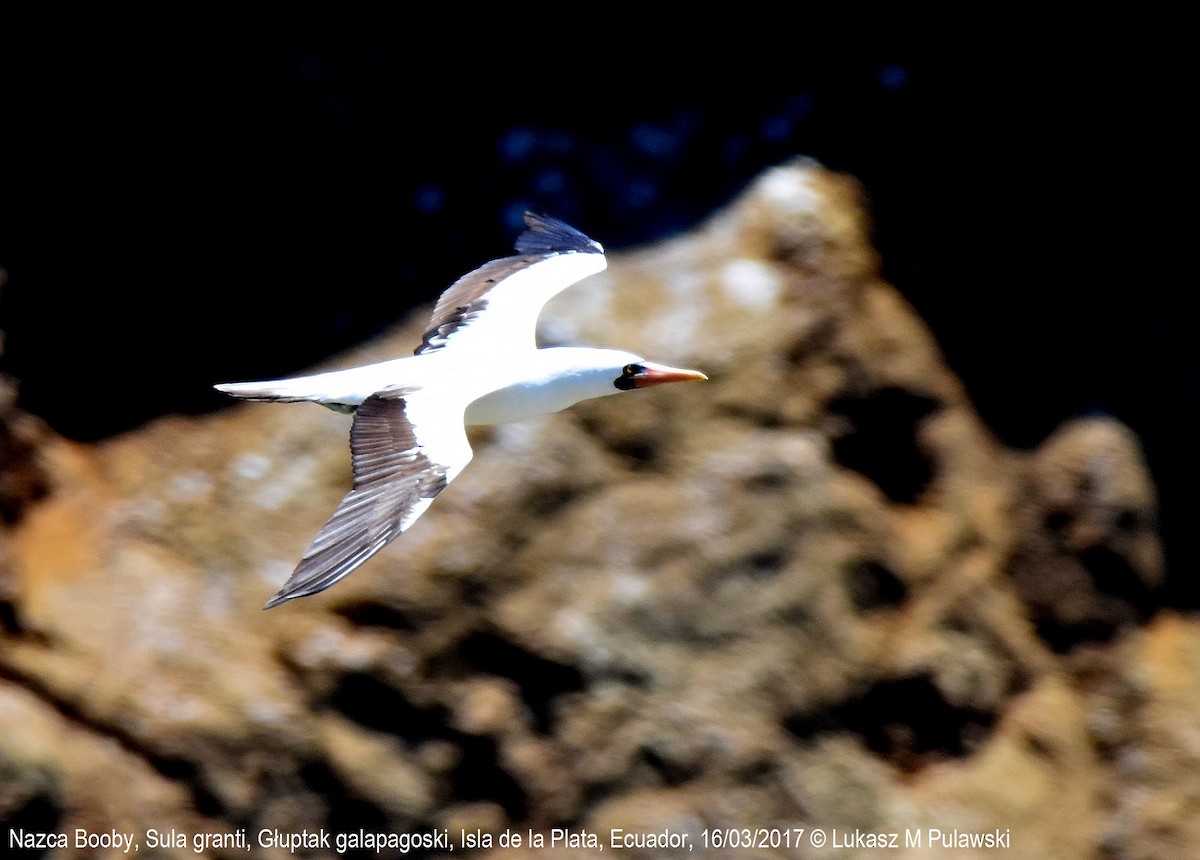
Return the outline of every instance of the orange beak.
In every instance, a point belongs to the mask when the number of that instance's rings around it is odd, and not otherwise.
[[[645,369],[633,377],[634,387],[639,389],[666,383],[707,380],[708,378],[704,373],[694,370],[675,368],[643,362],[641,366]]]

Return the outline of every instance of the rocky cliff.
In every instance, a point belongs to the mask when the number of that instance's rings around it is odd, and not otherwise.
[[[880,274],[859,189],[853,180],[800,160],[765,173],[730,207],[688,235],[611,258],[609,271],[558,297],[543,316],[545,339],[628,348],[663,362],[703,368],[712,381],[589,402],[555,416],[474,433],[475,460],[411,531],[331,592],[260,612],[348,486],[347,418],[309,405],[247,404],[204,418],[163,418],[136,432],[87,447],[53,437],[3,399],[0,488],[0,839],[19,833],[128,833],[152,856],[190,856],[200,834],[217,834],[212,856],[289,856],[285,847],[258,847],[259,833],[441,833],[513,856],[592,856],[584,830],[608,845],[615,827],[631,838],[623,856],[666,856],[646,840],[662,833],[710,855],[786,856],[823,856],[839,838],[839,857],[871,856],[874,842],[897,835],[903,857],[945,856],[932,834],[992,834],[1024,857],[1179,857],[1200,849],[1200,754],[1193,703],[1200,700],[1200,622],[1158,607],[1162,569],[1153,486],[1134,436],[1116,421],[1098,417],[1069,422],[1034,452],[1008,451],[989,434],[922,323]],[[426,318],[421,314],[393,334],[338,361],[349,365],[410,352]],[[734,850],[745,827],[766,846]],[[524,837],[521,849],[499,849],[504,834]]]

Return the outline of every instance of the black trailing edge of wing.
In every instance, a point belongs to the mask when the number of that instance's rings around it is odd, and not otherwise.
[[[523,217],[528,228],[516,239],[515,248],[521,254],[545,254],[571,252],[604,253],[600,244],[564,222],[550,216],[539,210],[528,210]]]

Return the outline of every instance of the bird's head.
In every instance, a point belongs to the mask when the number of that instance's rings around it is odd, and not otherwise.
[[[635,356],[629,356],[627,361],[623,362],[619,369],[619,373],[613,380],[612,384],[617,390],[625,391],[649,387],[665,383],[707,380],[707,376],[700,371],[676,368],[650,362]]]
[[[707,376],[699,371],[676,368],[648,361],[634,354],[619,350],[592,348],[563,347],[538,350],[539,366],[537,374],[540,378],[534,387],[541,389],[548,406],[553,405],[545,411],[557,411],[582,400],[674,382],[707,380]]]
[[[706,375],[698,371],[675,368],[647,361],[636,355],[619,350],[573,347],[551,347],[537,350],[525,359],[530,363],[518,369],[519,381],[506,384],[472,402],[467,410],[466,419],[469,424],[496,424],[559,411],[581,401],[671,382],[706,380]]]

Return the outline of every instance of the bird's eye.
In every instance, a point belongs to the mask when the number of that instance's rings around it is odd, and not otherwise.
[[[615,380],[613,384],[618,389],[623,391],[635,389],[638,386],[639,374],[643,373],[645,369],[641,364],[626,364],[622,369],[622,375]]]

